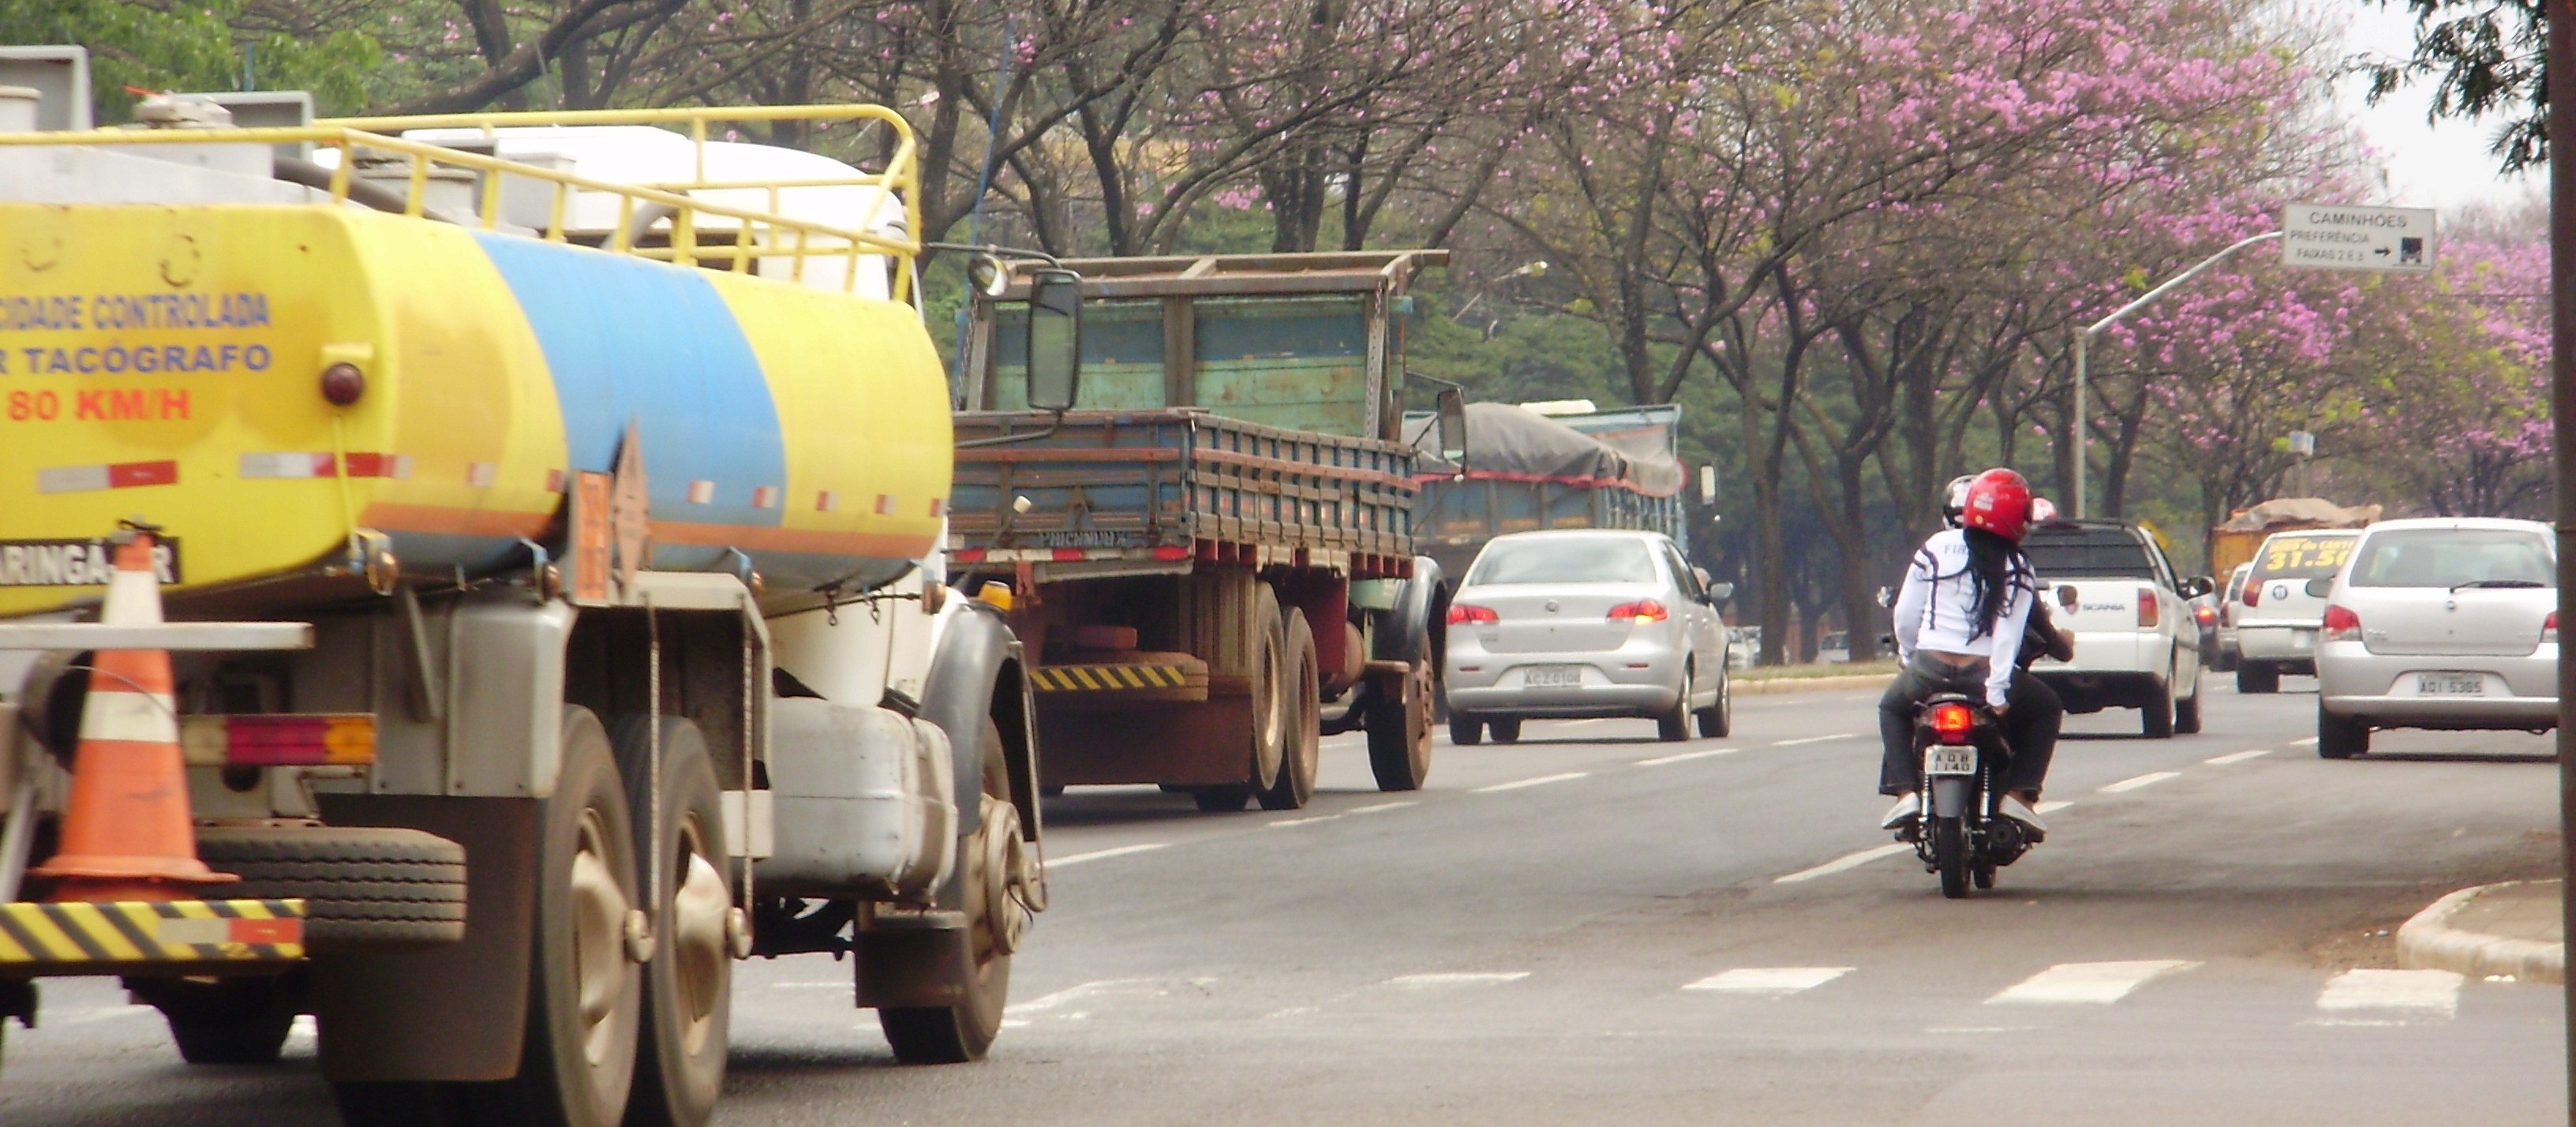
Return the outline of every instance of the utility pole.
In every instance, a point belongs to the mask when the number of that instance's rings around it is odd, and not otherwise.
[[[2546,75],[2562,84],[2551,89],[2546,112],[2550,170],[2551,302],[2552,309],[2551,394],[2559,614],[2576,616],[2576,514],[2570,511],[2576,500],[2576,113],[2570,113],[2563,83],[2576,74],[2576,0],[2548,0]],[[2576,934],[2576,899],[2567,895],[2568,886],[2576,883],[2576,665],[2562,660],[2558,666],[2559,723],[2555,733],[2559,772],[2562,867],[2562,923]],[[2563,985],[2566,1072],[2572,1123],[2576,1123],[2576,977]]]
[[[2088,353],[2091,340],[2102,331],[2206,271],[2238,251],[2255,244],[2282,238],[2284,232],[2272,231],[2243,239],[2219,251],[2101,319],[2078,330],[2074,340],[2075,383],[2073,421],[2075,451],[2075,478],[2072,491],[2072,514],[2079,519],[2088,516],[2086,482],[2088,473],[2087,452]]]

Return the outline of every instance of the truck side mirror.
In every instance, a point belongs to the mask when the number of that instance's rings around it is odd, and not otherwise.
[[[1034,410],[1060,413],[1073,407],[1078,392],[1081,357],[1081,277],[1073,271],[1050,267],[1031,270],[1027,328],[1026,403]]]
[[[1436,400],[1437,432],[1442,458],[1454,464],[1464,465],[1467,448],[1467,429],[1464,408],[1465,404],[1463,391],[1455,387],[1446,387],[1439,392]]]

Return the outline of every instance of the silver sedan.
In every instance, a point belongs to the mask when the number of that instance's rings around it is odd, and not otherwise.
[[[2554,554],[2549,526],[2533,521],[2494,519],[2410,519],[2382,522],[2366,530],[2337,576],[2309,581],[2326,599],[2315,662],[2320,685],[2318,751],[2325,758],[2344,758],[2367,751],[2373,728],[2542,729],[2556,726],[2558,651]]]
[[[1475,744],[1488,729],[1499,742],[1514,741],[1525,718],[1641,717],[1655,719],[1662,739],[1684,740],[1694,719],[1702,736],[1723,737],[1731,724],[1725,630],[1715,606],[1732,588],[1710,586],[1661,533],[1619,531],[1549,531],[1498,536],[1479,553],[1449,609],[1444,675],[1453,744]]]

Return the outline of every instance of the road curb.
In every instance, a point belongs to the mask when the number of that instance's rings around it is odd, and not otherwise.
[[[2398,960],[2403,968],[2451,970],[2474,979],[2505,975],[2524,982],[2559,983],[2564,981],[2565,944],[2506,937],[2454,927],[2450,922],[2485,893],[2532,882],[2510,882],[2461,889],[2441,898],[2400,926],[2396,937]]]
[[[1731,690],[1737,695],[1773,695],[1814,692],[1845,691],[1856,689],[1883,689],[1892,678],[1886,674],[1862,674],[1800,678],[1785,678],[1735,681]]]

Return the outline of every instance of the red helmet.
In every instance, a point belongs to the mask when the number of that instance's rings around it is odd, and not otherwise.
[[[2008,468],[1994,468],[1977,475],[1967,490],[1962,521],[1966,527],[1983,529],[2017,543],[2023,539],[2031,523],[2032,497],[2028,482],[2018,473]]]

